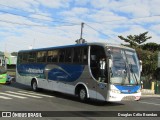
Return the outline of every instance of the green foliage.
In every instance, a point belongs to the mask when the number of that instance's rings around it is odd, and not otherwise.
[[[160,50],[160,45],[156,44],[158,43],[149,42],[151,43],[147,43],[141,46],[142,49],[145,50],[152,51],[152,52]]]
[[[130,47],[136,47],[147,41],[148,39],[153,38],[151,36],[149,37],[145,36],[149,33],[147,32],[143,32],[145,33],[142,33],[138,35],[129,35],[125,38],[122,36],[117,36],[122,40],[123,40],[128,43],[129,43]]]
[[[145,50],[138,48],[136,49],[139,59],[142,60],[142,64],[143,68],[142,73],[143,76],[152,76],[152,78],[155,78],[155,76],[154,76],[156,71],[158,62],[157,61],[158,55],[158,51],[153,52],[151,51]]]

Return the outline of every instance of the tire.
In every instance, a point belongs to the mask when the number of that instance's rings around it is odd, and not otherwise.
[[[32,83],[32,90],[36,92],[38,91],[38,88],[36,80],[35,79]]]
[[[80,100],[82,101],[86,101],[87,99],[87,93],[85,88],[81,88],[79,91],[78,95]]]

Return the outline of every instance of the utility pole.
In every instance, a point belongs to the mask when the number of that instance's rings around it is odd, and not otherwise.
[[[83,33],[84,23],[82,21],[81,26],[81,30],[80,39],[76,40],[75,42],[78,44],[82,44],[86,42],[84,38],[83,40]]]
[[[80,39],[84,39],[82,38],[83,32],[84,23],[82,21],[81,26],[81,32]]]

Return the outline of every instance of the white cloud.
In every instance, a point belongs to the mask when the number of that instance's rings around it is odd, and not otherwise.
[[[69,7],[69,4],[70,0],[34,0],[36,1],[42,5],[47,7],[54,8],[58,8],[63,7],[61,8],[65,7],[63,8],[68,7]]]
[[[62,15],[66,17],[77,17],[81,15],[82,16],[88,13],[89,11],[89,9],[88,8],[76,7],[68,11],[64,11],[60,13]]]
[[[36,1],[34,0],[0,0],[0,4],[4,5],[6,6],[2,6],[0,7],[7,8],[9,7],[4,7],[7,6],[8,6],[12,8],[12,7],[15,8],[24,10],[32,12],[33,11],[35,10],[31,7],[36,6],[38,5]]]
[[[110,0],[92,0],[90,1],[92,6],[95,8],[104,8],[108,6],[110,2]]]
[[[105,23],[106,21],[106,24],[109,20],[111,22],[115,20],[124,20],[127,18],[119,16],[114,13],[109,11],[106,9],[103,9],[99,10],[94,10],[91,14],[87,15],[89,16],[87,17],[93,21],[102,23],[100,22],[104,22]]]
[[[82,6],[86,5],[91,1],[89,0],[75,0],[75,4],[77,5],[81,5]]]
[[[159,32],[160,28],[160,24],[156,25],[154,25],[148,29],[152,30],[152,32],[154,32],[156,34],[160,35],[160,30]],[[157,40],[158,40],[158,39],[157,38]]]
[[[28,49],[29,46],[34,44],[34,47],[37,48],[53,46],[70,44],[74,44],[76,39],[80,38],[80,23],[84,22],[94,28],[91,28],[85,25],[84,28],[84,38],[89,42],[99,41],[102,42],[118,43],[123,42],[116,36],[120,35],[125,36],[132,34],[133,35],[142,33],[148,31],[149,33],[148,35],[153,37],[147,42],[155,42],[160,44],[160,32],[158,31],[160,28],[160,16],[137,19],[139,17],[150,16],[160,14],[159,10],[160,0],[121,0],[123,1],[117,0],[58,0],[0,0],[0,4],[2,4],[16,8],[22,10],[20,14],[30,12],[26,15],[39,19],[46,19],[43,21],[36,21],[21,16],[17,16],[9,14],[0,13],[0,20],[6,21],[10,21],[23,24],[46,25],[47,21],[58,20],[60,21],[49,25],[47,27],[43,27],[25,26],[14,24],[7,23],[0,21],[0,40],[1,44],[0,51],[4,50],[6,47],[8,51],[17,51],[23,49]],[[78,24],[74,26],[63,26],[64,24],[60,23],[61,21]],[[15,11],[15,9],[4,7],[6,6],[1,6],[0,10],[11,10]],[[132,17],[136,19],[127,19],[128,17]],[[59,27],[52,26],[56,23]],[[102,34],[103,32],[106,36]]]
[[[125,6],[127,7],[122,7],[118,10],[125,13],[131,14],[133,18],[136,17],[140,17],[149,16],[150,14],[150,10],[148,6],[141,4],[134,4],[136,5]]]

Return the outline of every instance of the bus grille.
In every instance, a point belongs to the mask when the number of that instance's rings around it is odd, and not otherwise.
[[[135,100],[135,96],[125,96],[127,97],[123,97],[122,101],[134,101]]]

